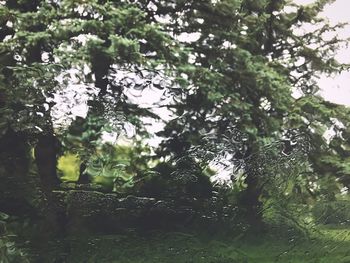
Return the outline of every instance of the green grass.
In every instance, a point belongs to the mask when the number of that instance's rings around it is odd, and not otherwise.
[[[41,246],[40,257],[42,262],[105,262],[111,263],[115,262],[128,263],[198,263],[270,263],[274,262],[285,263],[350,263],[350,229],[325,228],[311,236],[309,240],[291,236],[281,236],[269,233],[247,237],[237,236],[215,237],[207,235],[195,235],[176,232],[166,233],[115,235],[80,237],[71,237],[63,241],[48,243],[45,250]]]

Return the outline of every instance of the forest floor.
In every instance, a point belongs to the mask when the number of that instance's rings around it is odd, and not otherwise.
[[[259,235],[241,236],[223,235],[193,234],[178,232],[156,232],[141,234],[134,233],[119,235],[107,235],[70,237],[63,240],[50,242],[36,250],[31,251],[34,260],[29,262],[57,262],[78,263],[82,262],[111,263],[198,263],[271,263],[275,262],[282,263],[350,263],[350,228],[332,227],[322,227],[319,232],[308,238],[297,237],[293,235],[265,233]]]

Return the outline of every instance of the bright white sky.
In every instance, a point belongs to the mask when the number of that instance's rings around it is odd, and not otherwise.
[[[343,72],[342,74],[338,75],[333,78],[321,77],[319,81],[319,85],[321,89],[320,93],[324,98],[328,100],[336,103],[350,106],[350,72]],[[322,15],[328,17],[331,23],[346,22],[350,23],[350,17],[349,13],[350,7],[350,0],[336,0],[334,3],[326,7]],[[338,51],[338,55],[335,57],[341,62],[346,63],[350,63],[350,47],[345,47]],[[350,37],[350,26],[346,26],[343,30],[339,31],[339,36],[345,38]],[[314,2],[311,0],[293,0],[299,4],[308,4]]]

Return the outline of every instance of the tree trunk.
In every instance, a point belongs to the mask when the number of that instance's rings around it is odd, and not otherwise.
[[[239,202],[244,218],[249,225],[255,230],[263,230],[263,213],[262,215],[263,204],[260,200],[260,195],[261,197],[262,190],[259,184],[259,179],[256,175],[249,173],[246,178],[245,183],[247,187],[240,195]]]
[[[58,139],[52,134],[42,135],[38,138],[38,142],[35,148],[35,160],[37,167],[43,192],[48,195],[52,190],[58,187],[60,182],[57,176],[56,168],[57,166],[57,154],[59,143]]]
[[[246,171],[247,175],[244,183],[248,186],[240,193],[238,202],[245,220],[250,226],[254,230],[259,231],[264,227],[263,218],[263,214],[262,212],[263,208],[263,204],[260,199],[262,192],[262,181],[261,175],[258,171],[260,165],[255,158],[248,158],[248,164],[247,162],[248,170]],[[246,153],[248,157],[258,153],[259,149],[255,143],[251,143]]]
[[[29,165],[30,161],[29,156],[29,148],[24,136],[9,129],[0,139],[0,181],[1,179],[0,188],[0,210],[6,213],[14,215],[22,215],[31,213],[32,208],[29,201],[28,184]]]

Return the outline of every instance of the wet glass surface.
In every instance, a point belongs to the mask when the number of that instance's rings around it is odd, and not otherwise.
[[[336,60],[336,51],[349,44],[349,39],[334,37],[345,25],[335,25],[321,16],[334,0],[318,0],[309,5],[298,5],[295,1],[209,0],[196,1],[134,0],[115,1],[99,0],[88,1],[62,0],[0,0],[0,263],[126,262],[283,263],[350,263],[350,107],[329,102],[322,96],[320,79],[344,72],[350,66]]]

